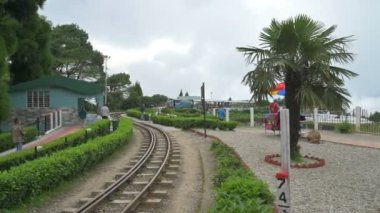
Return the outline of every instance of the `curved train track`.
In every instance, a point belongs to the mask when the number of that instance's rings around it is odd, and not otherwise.
[[[144,211],[149,211],[149,209],[158,205],[167,193],[166,189],[172,185],[173,179],[176,175],[176,170],[178,170],[180,161],[180,152],[178,146],[172,143],[175,141],[164,131],[146,123],[135,122],[134,125],[142,134],[144,138],[139,151],[134,159],[126,165],[125,169],[115,176],[114,180],[105,184],[102,190],[93,192],[89,197],[81,199],[74,208],[66,209],[63,212],[74,212],[78,213],[87,212],[130,212],[134,211],[138,208]]]

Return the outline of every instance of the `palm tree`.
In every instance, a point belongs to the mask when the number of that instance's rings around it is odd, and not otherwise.
[[[345,64],[353,61],[353,53],[347,51],[347,46],[352,40],[352,36],[337,38],[333,38],[332,33],[337,29],[335,25],[327,28],[321,23],[313,20],[305,15],[299,15],[281,22],[273,19],[270,26],[264,29],[260,36],[261,48],[251,46],[245,47],[237,47],[237,50],[243,53],[246,60],[247,64],[254,64],[256,67],[244,76],[242,83],[249,86],[252,94],[252,98],[259,101],[268,99],[270,92],[278,82],[285,82],[286,88],[286,106],[289,110],[290,128],[290,147],[292,159],[299,157],[300,153],[298,143],[300,124],[299,120],[301,107],[321,107],[339,109],[345,109],[349,107],[349,94],[347,90],[343,88],[344,84],[344,78],[351,78],[357,76],[357,74],[346,69],[335,66],[338,63]]]

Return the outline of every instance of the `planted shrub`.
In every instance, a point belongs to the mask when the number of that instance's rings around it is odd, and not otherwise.
[[[155,123],[167,126],[173,126],[177,128],[187,129],[194,128],[203,128],[204,126],[204,118],[202,117],[186,117],[172,116],[158,115],[156,116],[152,116],[152,121]],[[218,129],[225,130],[232,130],[237,127],[237,123],[235,122],[218,121],[217,118],[213,117],[207,117],[206,120],[206,128],[213,129],[220,128]]]
[[[141,117],[141,111],[137,109],[130,109],[128,110],[127,111],[127,115],[131,117],[134,117],[140,119]],[[149,120],[149,115],[148,113],[144,113],[144,118],[145,120]]]
[[[12,141],[11,133],[4,133],[0,134],[0,152],[6,151],[15,147],[15,145]],[[38,130],[35,128],[24,128],[25,133],[24,138],[24,144],[28,143],[34,140],[38,134]]]
[[[251,171],[242,167],[240,160],[234,153],[233,149],[217,141],[213,141],[211,149],[216,159],[216,173],[213,179],[213,181],[215,192],[215,206],[209,211],[211,212],[268,212],[273,213],[273,208],[274,196],[270,191],[268,185],[263,181],[256,178]]]
[[[335,129],[340,133],[352,133],[353,131],[353,129],[352,124],[347,123],[349,122],[344,122],[342,123],[341,123],[335,126]]]
[[[79,130],[66,136],[67,140],[63,137],[57,139],[47,144],[43,145],[43,149],[38,152],[38,156],[36,156],[33,148],[24,149],[18,152],[15,152],[2,157],[0,157],[0,170],[5,170],[10,168],[14,166],[17,166],[26,162],[26,161],[30,161],[42,156],[47,155],[66,148],[69,147],[77,146],[83,143],[87,142],[86,139],[92,139],[109,133],[109,120],[100,120],[96,122],[89,125],[88,128],[92,131],[88,131],[84,129]]]
[[[84,170],[94,165],[109,156],[123,144],[128,141],[132,134],[132,120],[125,118],[121,118],[118,129],[107,136],[97,138],[88,143],[83,144],[79,146],[66,149],[44,157],[28,162],[17,167],[14,167],[7,171],[0,172],[0,208],[9,208],[18,205],[24,200],[31,196],[35,196],[58,185],[61,181],[66,180],[78,175]]]

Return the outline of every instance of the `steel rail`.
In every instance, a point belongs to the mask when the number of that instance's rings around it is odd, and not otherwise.
[[[149,182],[134,198],[121,212],[123,213],[134,210],[134,208],[136,208],[139,203],[138,202],[141,197],[143,197],[144,194],[147,193],[150,188],[153,184],[159,177],[166,164],[168,163],[170,154],[171,152],[171,140],[169,136],[162,130],[154,126],[147,124],[144,123],[144,126],[145,125],[156,130],[162,134],[165,138],[165,140],[167,144],[167,148],[165,157],[161,165],[156,173]]]
[[[144,129],[148,131],[151,139],[150,144],[147,150],[144,154],[134,166],[127,172],[115,182],[109,186],[96,196],[92,199],[88,201],[75,211],[75,212],[80,213],[88,212],[92,209],[107,197],[124,183],[135,175],[135,174],[147,161],[152,154],[156,145],[157,141],[157,138],[153,131],[149,129],[138,123],[134,123],[134,125]]]

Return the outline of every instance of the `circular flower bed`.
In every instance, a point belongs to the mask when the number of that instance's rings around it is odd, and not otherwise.
[[[321,167],[325,165],[325,160],[312,156],[305,155],[303,158],[305,162],[299,163],[291,163],[291,168],[314,168]],[[281,163],[280,154],[272,154],[270,155],[266,155],[264,161],[273,165],[281,166]]]

